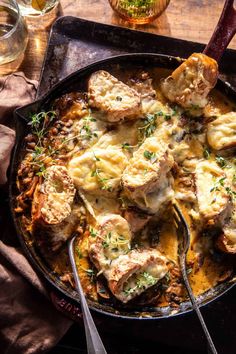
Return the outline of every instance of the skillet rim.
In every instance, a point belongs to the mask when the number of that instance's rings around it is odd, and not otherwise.
[[[14,114],[17,125],[16,134],[16,142],[12,156],[10,167],[9,182],[9,205],[17,236],[29,261],[33,264],[34,268],[40,271],[43,276],[57,292],[61,293],[68,299],[69,303],[73,303],[80,304],[78,295],[73,295],[72,291],[67,286],[67,291],[60,286],[58,279],[53,279],[53,272],[46,271],[34,256],[32,251],[27,243],[24,235],[17,222],[16,214],[14,211],[13,199],[15,198],[13,189],[14,189],[16,170],[15,172],[14,166],[20,162],[16,155],[19,145],[22,141],[19,136],[19,125],[24,123],[20,121],[23,120],[26,124],[27,120],[20,112],[34,106],[47,106],[48,102],[53,101],[52,96],[65,85],[78,76],[88,76],[90,72],[93,68],[99,67],[98,70],[102,69],[100,66],[104,64],[119,64],[128,59],[155,61],[153,59],[159,59],[168,63],[167,68],[171,66],[172,62],[176,65],[184,61],[184,59],[163,54],[151,53],[129,53],[109,57],[92,63],[72,73],[60,81],[41,97],[30,103],[15,110]],[[183,302],[180,304],[188,309],[182,309],[176,313],[162,314],[151,316],[156,312],[146,311],[140,312],[134,311],[126,315],[116,313],[117,309],[113,307],[111,312],[95,306],[96,302],[88,300],[89,308],[93,311],[103,315],[115,318],[129,320],[152,320],[171,319],[180,316],[184,316],[193,311],[189,301]],[[207,305],[218,299],[233,288],[236,283],[236,279],[233,278],[217,285],[213,288],[216,294],[208,296],[212,289],[200,295],[197,299],[203,298],[198,306],[202,307]],[[229,84],[218,79],[217,86],[220,84],[226,91],[231,90],[230,95],[236,96],[236,91]],[[106,305],[97,303],[100,307],[108,307]],[[48,267],[45,261],[43,266]],[[142,317],[149,313],[148,317]],[[127,311],[122,309],[122,312]],[[207,299],[204,301],[204,297]],[[170,308],[169,306],[164,308]],[[160,307],[156,309],[162,309]]]

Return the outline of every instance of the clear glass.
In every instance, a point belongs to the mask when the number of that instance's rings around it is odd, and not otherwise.
[[[25,16],[34,16],[43,15],[47,13],[53,9],[54,7],[58,5],[59,1],[60,0],[17,0],[20,10],[24,17]]]
[[[21,15],[17,4],[15,0],[0,0],[0,65],[13,61],[22,53],[23,53],[26,47],[28,39],[28,33],[26,25]]]
[[[114,11],[115,11],[124,19],[131,23],[142,24],[150,23],[162,13],[167,7],[170,1],[171,0],[109,0],[109,2]]]

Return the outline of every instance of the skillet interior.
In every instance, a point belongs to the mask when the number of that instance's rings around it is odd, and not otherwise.
[[[35,113],[43,109],[48,110],[52,102],[59,97],[74,90],[86,90],[87,80],[91,73],[97,70],[103,69],[113,73],[118,67],[121,71],[123,66],[125,68],[141,68],[162,67],[170,69],[177,67],[180,63],[181,59],[167,56],[152,54],[132,54],[128,55],[124,55],[102,60],[76,72],[62,81],[40,100],[16,110],[17,130],[17,141],[11,164],[10,181],[10,192],[11,210],[18,236],[28,258],[33,264],[55,288],[72,300],[79,301],[76,291],[62,282],[56,274],[51,271],[45,261],[34,247],[34,246],[27,241],[27,234],[17,215],[14,211],[16,200],[17,191],[16,186],[16,172],[23,153],[23,144],[24,138],[30,130],[27,124],[31,113]],[[118,311],[110,306],[104,305],[89,301],[90,308],[96,311],[109,315],[127,318],[132,318],[141,319],[139,318],[151,319],[171,317],[191,311],[191,306],[189,302],[185,302],[180,305],[179,309],[174,311],[171,307],[140,309],[130,312]],[[234,277],[215,287],[198,298],[199,302],[203,305],[208,303],[214,300],[230,289],[235,283]],[[236,93],[232,88],[218,80],[217,88],[223,93],[233,99],[236,99]]]

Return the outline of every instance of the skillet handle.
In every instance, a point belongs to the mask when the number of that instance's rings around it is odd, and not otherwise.
[[[234,7],[234,0],[226,0],[222,13],[214,32],[208,44],[205,48],[203,52],[205,54],[219,62],[225,50],[236,32],[236,11]]]
[[[57,292],[53,289],[50,293],[50,297],[53,304],[57,310],[67,317],[78,323],[82,325],[83,323],[81,308],[77,306],[71,301],[69,300],[58,292]]]

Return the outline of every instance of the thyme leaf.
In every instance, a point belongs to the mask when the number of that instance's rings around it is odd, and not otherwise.
[[[220,156],[216,156],[216,161],[219,166],[223,169],[227,167],[227,162],[224,158]]]
[[[145,158],[149,160],[153,163],[155,162],[157,158],[156,153],[148,151],[149,150],[145,150],[143,154]]]
[[[203,157],[208,160],[210,158],[210,154],[211,152],[209,148],[205,148],[203,152]]]

